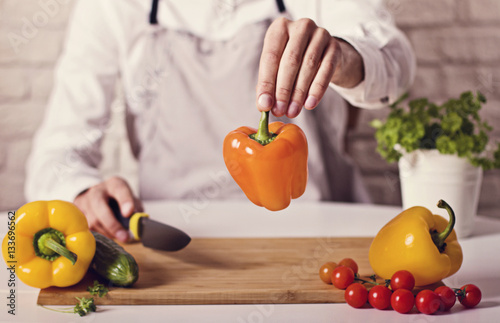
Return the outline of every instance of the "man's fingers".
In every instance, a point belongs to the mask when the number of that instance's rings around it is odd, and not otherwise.
[[[96,220],[95,222],[91,223],[89,223],[89,228],[93,231],[97,232],[109,238],[113,239],[114,237],[114,235],[106,230],[102,224]]]
[[[114,237],[113,233],[108,230],[104,227],[100,221],[99,216],[101,211],[93,209],[95,204],[91,202],[104,198],[104,192],[103,188],[104,186],[102,183],[94,187],[93,187],[75,198],[74,202],[86,216],[89,228],[90,229],[111,238],[115,238]]]
[[[304,18],[294,22],[281,18],[274,21],[266,34],[260,64],[257,88],[257,106],[260,111],[268,111],[272,109],[273,114],[279,117],[286,114],[290,118],[296,117],[300,112],[303,106],[309,109],[315,108],[323,96],[334,73],[341,52],[339,44],[324,28],[319,28],[312,20]]]
[[[105,183],[108,194],[117,201],[121,212],[124,217],[130,217],[136,209],[135,200],[133,193],[130,187],[127,182],[119,177],[110,177]]]
[[[317,28],[316,24],[310,19],[302,19],[293,24],[289,32],[290,38],[283,53],[277,75],[276,90],[276,109],[272,112],[277,116],[288,115],[288,111],[292,110],[294,114],[299,112],[302,107],[295,104],[290,105],[298,73],[302,65],[304,54],[315,29]],[[303,89],[296,88],[296,92]],[[306,92],[301,95],[305,95]]]
[[[102,191],[95,195],[90,201],[92,211],[96,216],[97,220],[102,224],[102,227],[114,237],[120,241],[124,242],[128,240],[128,233],[121,225],[115,217],[110,208],[108,202],[110,197],[106,192]]]
[[[314,32],[311,39],[303,56],[303,60],[300,68],[292,95],[289,108],[287,114],[288,118],[295,118],[300,112],[305,103],[310,91],[310,87],[313,80],[317,74],[326,49],[329,44],[331,37],[329,33],[324,28],[317,28]]]
[[[288,40],[288,33],[287,26],[288,20],[284,18],[281,18],[274,21],[269,28],[265,36],[263,48],[260,60],[259,69],[257,88],[257,106],[260,111],[269,111],[275,104],[276,78],[281,58],[287,42]]]
[[[119,223],[109,205],[110,198],[114,198],[120,206],[121,212],[124,216],[130,216],[135,209],[142,210],[142,205],[139,200],[134,197],[128,184],[122,179],[118,177],[112,177],[106,181],[92,187],[87,190],[75,198],[74,202],[84,213],[87,218],[90,228],[109,237],[115,238],[122,242],[126,242],[129,238],[128,231]]]
[[[134,199],[135,211],[139,212],[143,212],[144,210],[144,208],[141,200],[137,198],[134,197]]]
[[[329,84],[337,66],[339,65],[339,61],[342,55],[339,43],[334,39],[332,38],[329,43],[325,51],[324,56],[320,64],[318,71],[311,84],[309,91],[308,96],[305,102],[304,107],[309,110],[315,108],[325,93],[328,88]]]

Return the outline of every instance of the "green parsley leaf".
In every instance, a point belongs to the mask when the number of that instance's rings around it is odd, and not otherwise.
[[[108,292],[109,290],[102,284],[100,284],[96,279],[93,286],[88,286],[87,289],[92,296],[99,295],[97,296],[101,297],[105,296]]]
[[[95,312],[96,310],[96,306],[93,298],[89,298],[81,297],[83,298],[74,297],[80,302],[75,306],[74,311],[74,313],[76,313],[80,315],[80,316],[84,316],[90,313],[91,312]]]
[[[462,125],[462,118],[455,112],[451,112],[450,114],[444,115],[441,122],[441,126],[444,131],[454,134],[458,131],[459,131]]]
[[[481,119],[479,112],[486,99],[482,93],[478,92],[474,95],[473,91],[467,91],[462,93],[458,99],[452,98],[440,105],[430,102],[425,98],[410,100],[406,109],[400,106],[408,97],[407,93],[390,106],[391,111],[385,121],[376,119],[371,122],[371,126],[376,129],[375,136],[377,143],[377,152],[390,163],[400,160],[403,151],[411,152],[417,149],[436,149],[444,154],[454,154],[460,157],[466,158],[474,165],[485,169],[500,168],[500,142],[495,152],[488,151],[489,135],[493,128],[486,122]]]

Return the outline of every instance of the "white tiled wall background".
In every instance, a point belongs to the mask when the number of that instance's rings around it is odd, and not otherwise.
[[[31,139],[41,120],[51,87],[54,67],[61,50],[68,18],[75,0],[0,0],[0,210],[15,209],[25,202],[23,197],[24,163],[31,147]],[[385,0],[388,10],[394,17],[398,25],[406,32],[416,51],[419,66],[416,80],[410,92],[412,98],[425,96],[439,103],[466,90],[481,90],[487,97],[489,101],[483,110],[484,115],[495,128],[494,137],[500,139],[500,0]],[[360,166],[375,202],[381,204],[401,204],[397,168],[395,164],[389,165],[380,158],[375,151],[374,131],[367,125],[374,117],[385,117],[387,110],[361,111],[357,128],[349,134],[349,151]],[[118,173],[135,183],[134,177],[136,166],[130,156],[127,143],[123,140],[124,128],[117,123],[108,134],[104,144],[105,160],[101,168],[105,174]],[[480,214],[500,218],[500,170],[485,172],[480,201]]]

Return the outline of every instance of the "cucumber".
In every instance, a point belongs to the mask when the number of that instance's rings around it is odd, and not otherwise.
[[[96,251],[91,266],[98,274],[114,285],[124,287],[130,287],[136,282],[139,276],[139,268],[133,256],[127,252],[119,245],[117,243],[101,234],[92,231],[96,241]]]

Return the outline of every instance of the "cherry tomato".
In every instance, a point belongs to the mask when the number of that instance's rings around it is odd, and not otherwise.
[[[478,305],[481,300],[482,296],[482,294],[479,288],[475,285],[471,284],[466,284],[468,285],[465,285],[460,288],[460,292],[458,294],[458,298],[461,304],[467,308],[471,308],[476,306],[477,305]]]
[[[345,289],[351,284],[354,282],[354,273],[352,269],[348,267],[342,266],[338,266],[333,270],[331,281],[332,279],[332,284],[337,288],[341,289]]]
[[[410,291],[406,289],[398,289],[392,293],[391,300],[391,305],[394,310],[398,312],[403,314],[407,313],[411,311],[414,305],[414,297],[411,291]]]
[[[451,309],[454,305],[456,301],[456,297],[455,293],[452,288],[445,286],[441,286],[437,288],[436,288],[434,292],[440,296],[441,301],[441,305],[442,305],[439,310],[442,311],[447,311]]]
[[[359,283],[354,283],[349,285],[345,291],[345,299],[347,303],[351,306],[355,308],[359,308],[366,304],[368,297],[368,291],[365,286]]]
[[[391,278],[391,284],[390,282],[391,288],[394,292],[395,291],[399,289],[405,289],[410,291],[414,289],[415,284],[415,280],[413,275],[408,271],[404,270],[401,270],[394,273]]]
[[[392,292],[389,288],[383,285],[376,285],[370,289],[368,296],[368,300],[371,306],[377,309],[383,310],[388,308],[391,304],[391,300]]]
[[[319,271],[319,275],[322,281],[328,284],[332,284],[331,279],[332,273],[334,269],[337,265],[335,262],[327,262],[321,266]]]
[[[418,293],[415,299],[415,304],[417,308],[421,313],[428,314],[433,314],[438,311],[441,306],[441,301],[440,296],[431,290],[423,290]]]
[[[358,266],[356,262],[351,258],[343,258],[338,264],[339,266],[343,266],[350,267],[356,275],[357,272],[358,274]]]

